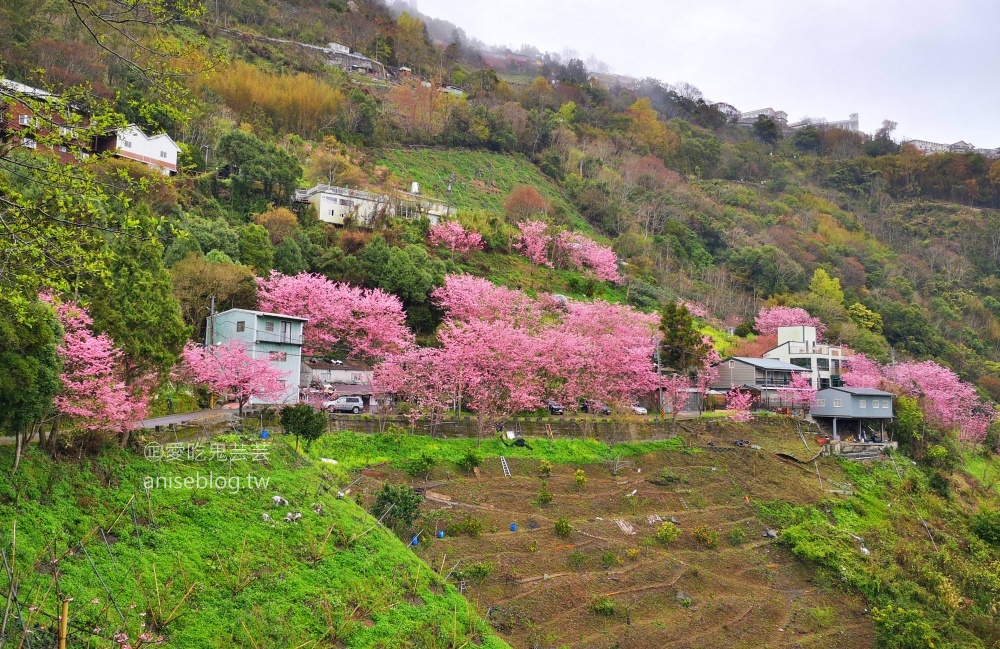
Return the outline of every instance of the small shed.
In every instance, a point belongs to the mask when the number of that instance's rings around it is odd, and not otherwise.
[[[884,442],[885,423],[892,420],[894,415],[894,395],[889,392],[872,388],[838,387],[831,387],[817,391],[809,412],[816,419],[829,420],[832,424],[834,439],[839,439],[840,433],[855,435],[861,440],[873,437],[872,441]]]

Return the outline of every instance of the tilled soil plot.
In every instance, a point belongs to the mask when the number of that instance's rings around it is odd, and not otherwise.
[[[555,465],[551,476],[540,476],[538,461],[508,459],[512,477],[504,477],[498,458],[486,459],[477,477],[451,474],[429,484],[412,482],[431,489],[423,506],[425,535],[415,551],[461,586],[479,611],[514,648],[581,647],[609,648],[684,647],[874,647],[874,632],[862,598],[816,584],[808,568],[765,534],[751,502],[777,499],[805,504],[833,496],[821,489],[814,464],[791,464],[766,451],[768,440],[760,439],[765,450],[703,445],[701,452],[666,451],[631,459],[616,468],[610,465]],[[682,534],[667,547],[654,538],[663,522],[677,526]],[[834,462],[822,459],[818,465],[824,480],[847,481]],[[559,537],[554,530],[560,518],[572,525],[568,537]],[[553,499],[548,505],[538,502],[543,480]],[[583,487],[576,485],[576,470],[583,469],[587,479]],[[434,538],[438,529],[448,530],[444,539]],[[389,471],[389,479],[404,480],[404,476]]]

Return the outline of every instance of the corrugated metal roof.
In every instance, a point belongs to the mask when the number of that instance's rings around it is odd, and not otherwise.
[[[725,360],[735,360],[762,369],[771,370],[806,372],[811,370],[775,359],[746,357],[733,357]]]
[[[818,391],[817,394],[818,394],[828,391],[837,391],[857,396],[881,396],[894,397],[894,393],[872,388],[846,387],[830,387]]]
[[[293,315],[259,311],[249,309],[237,308],[233,308],[221,312],[215,313],[216,317],[225,313],[236,312],[250,313],[259,316],[268,316],[303,321],[308,321],[308,318]]]

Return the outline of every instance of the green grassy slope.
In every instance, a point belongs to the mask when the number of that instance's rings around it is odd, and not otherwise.
[[[112,629],[128,628],[134,648],[141,632],[164,637],[163,646],[188,649],[234,647],[503,647],[459,593],[351,500],[338,500],[336,479],[304,461],[298,470],[293,450],[277,441],[266,465],[238,461],[229,472],[227,462],[154,463],[116,450],[89,461],[54,463],[37,452],[30,452],[13,478],[9,451],[0,456],[0,528],[7,555],[16,523],[16,569],[24,615],[30,617],[35,643],[52,638],[37,626],[51,626],[58,609],[59,593],[72,598],[70,646],[110,646]],[[266,488],[240,490],[152,488],[148,500],[142,485],[145,476],[189,476],[208,474],[245,477],[249,472],[270,482]],[[278,493],[289,500],[289,507],[273,507],[270,498]],[[293,511],[303,513],[300,521],[286,524],[282,517]],[[115,600],[112,604],[96,573],[104,580]],[[99,526],[108,531],[109,545],[105,545]],[[266,511],[274,522],[261,519]]]
[[[433,198],[447,200],[447,184],[451,173],[455,174],[456,180],[453,186],[453,205],[456,209],[502,211],[504,202],[511,190],[522,185],[533,187],[549,201],[555,209],[569,215],[577,215],[576,209],[563,196],[558,186],[540,172],[536,166],[519,154],[507,155],[475,150],[396,149],[382,151],[378,156],[378,163],[386,166],[401,180],[407,182],[415,181],[420,184],[421,192]]]

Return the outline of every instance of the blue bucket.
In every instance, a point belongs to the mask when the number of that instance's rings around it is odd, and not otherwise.
[[[517,524],[515,523],[511,523],[510,527],[510,531],[515,532],[517,531]]]
[[[419,542],[419,538],[416,536],[414,536],[411,541],[411,545],[414,546],[418,546]]]
[[[436,536],[438,537],[436,538],[442,539],[445,537],[445,533],[444,530],[438,530]]]

